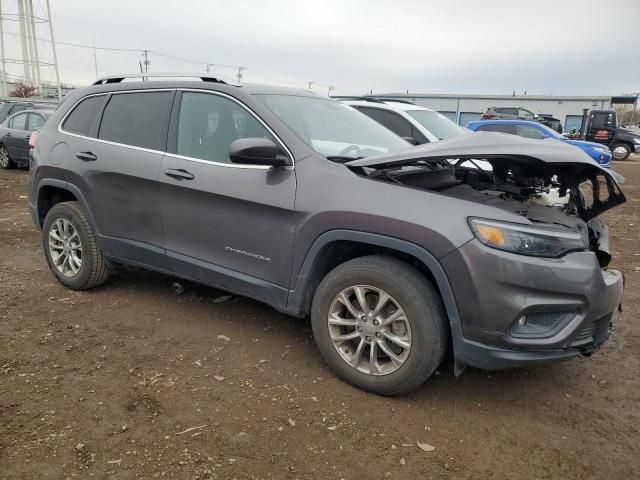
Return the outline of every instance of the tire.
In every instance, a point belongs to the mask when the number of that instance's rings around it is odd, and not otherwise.
[[[343,263],[326,275],[315,292],[311,310],[312,329],[316,343],[324,359],[337,376],[349,383],[366,391],[383,395],[399,395],[410,391],[423,384],[434,372],[442,360],[446,350],[449,332],[443,305],[439,294],[427,279],[410,265],[390,257],[378,256],[365,256]],[[391,297],[378,316],[362,316],[359,299],[355,288],[363,289],[368,292],[364,295],[370,309],[375,310],[375,305],[381,296],[386,293]],[[406,314],[384,328],[384,320],[397,314],[400,308]],[[408,339],[409,349],[389,341],[389,334],[404,342]],[[344,336],[360,336],[343,343],[335,339]],[[391,352],[403,363],[393,362],[387,352],[391,348],[395,349]],[[341,292],[351,305],[351,310],[339,299]],[[344,326],[343,321],[351,324]]]
[[[619,142],[612,145],[611,150],[613,154],[613,159],[620,161],[626,160],[630,156],[631,152],[631,148],[628,144]]]
[[[0,145],[0,168],[4,170],[9,170],[15,168],[15,164],[11,159],[9,154],[8,151],[4,145]]]
[[[93,231],[84,213],[76,201],[58,203],[52,207],[46,216],[43,228],[43,248],[48,265],[58,281],[68,288],[75,290],[87,290],[103,284],[109,277],[111,270],[110,264],[104,257],[98,245]],[[65,261],[61,261],[61,251],[69,258]],[[80,260],[79,267],[76,259]],[[61,237],[63,241],[56,240]]]

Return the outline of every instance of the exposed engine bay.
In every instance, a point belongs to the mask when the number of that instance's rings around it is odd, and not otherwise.
[[[598,215],[611,208],[624,202],[625,198],[611,173],[589,163],[547,163],[531,157],[498,155],[485,157],[443,158],[420,158],[408,159],[398,162],[369,165],[347,165],[360,175],[376,180],[397,183],[408,187],[426,190],[468,201],[485,204],[519,214],[536,223],[559,225],[582,235],[585,241],[596,254],[602,267],[607,266],[611,259],[609,252],[607,227],[601,223]]]

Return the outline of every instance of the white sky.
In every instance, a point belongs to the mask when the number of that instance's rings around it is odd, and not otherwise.
[[[531,94],[601,95],[640,92],[640,0],[527,1],[473,0],[444,1],[420,0],[272,0],[153,0],[51,0],[56,41],[108,47],[151,50],[151,71],[203,72],[205,63],[246,66],[245,81],[289,84],[306,88],[309,81],[336,86],[335,94],[401,91],[439,93],[467,93],[510,94],[514,90]],[[88,84],[96,77],[92,50],[58,45],[58,54],[62,80],[77,84]],[[99,74],[139,71],[140,52],[97,52]],[[21,57],[15,22],[4,21],[6,58]],[[15,0],[1,0],[4,14],[16,11]],[[158,53],[195,60],[200,63],[181,62],[160,57]],[[233,69],[215,66],[213,73],[234,75]],[[50,54],[50,45],[42,41],[38,43],[44,57]],[[53,80],[52,68],[43,68],[43,78]],[[8,72],[19,75],[22,67],[13,64]],[[37,37],[45,37],[47,31],[40,24]],[[44,0],[33,0],[36,10],[44,6]],[[313,88],[326,93],[327,88],[317,85]]]

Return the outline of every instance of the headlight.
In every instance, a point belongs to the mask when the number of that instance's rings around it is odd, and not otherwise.
[[[597,146],[592,146],[591,149],[599,153],[605,154],[609,154],[611,153],[609,149],[610,148]]]
[[[487,246],[501,250],[518,254],[543,257],[558,257],[570,251],[583,250],[588,247],[581,234],[547,227],[516,224],[481,219],[471,218],[469,223],[476,237]]]

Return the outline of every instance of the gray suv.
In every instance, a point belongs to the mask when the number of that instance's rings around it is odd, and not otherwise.
[[[327,363],[341,378],[365,390],[386,395],[404,393],[422,384],[437,368],[448,348],[452,350],[457,375],[467,366],[496,369],[559,361],[596,351],[608,337],[623,290],[621,272],[609,268],[608,233],[597,215],[625,201],[614,174],[598,166],[578,149],[555,142],[548,143],[493,133],[479,133],[415,147],[351,107],[306,91],[265,86],[227,84],[216,79],[131,82],[118,77],[72,92],[38,134],[32,154],[28,198],[34,223],[43,231],[43,250],[54,277],[73,290],[91,289],[106,281],[114,264],[127,263],[213,286],[262,301],[287,314],[310,319],[317,345]]]

